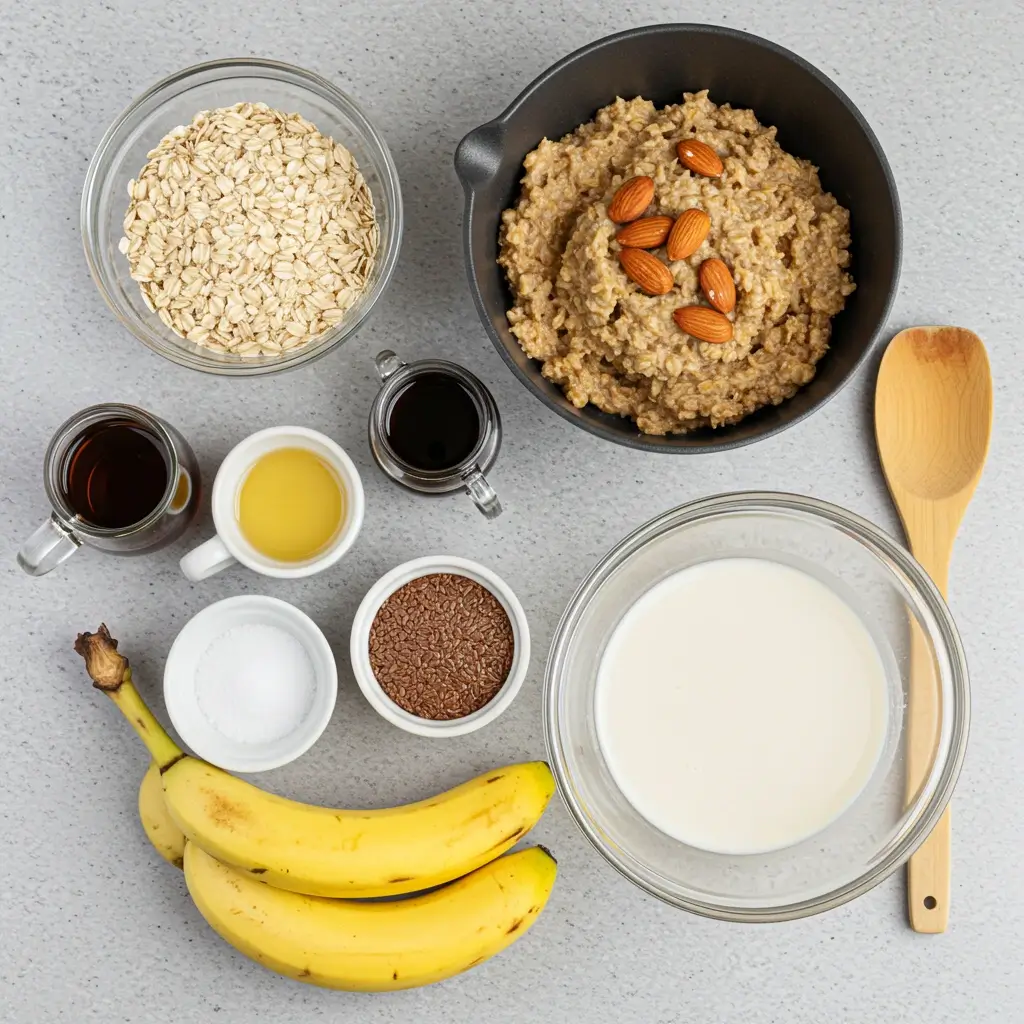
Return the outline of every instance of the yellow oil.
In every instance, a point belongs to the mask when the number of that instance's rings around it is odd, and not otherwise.
[[[266,557],[281,562],[302,562],[320,555],[333,541],[344,519],[346,502],[343,486],[330,466],[312,451],[301,448],[280,448],[266,453],[256,461],[246,475],[238,492],[236,514],[241,531],[252,547]]]

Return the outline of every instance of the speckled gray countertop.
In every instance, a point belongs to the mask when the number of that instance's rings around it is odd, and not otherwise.
[[[7,1024],[153,1022],[582,1022],[1007,1024],[1024,1019],[1024,815],[1024,688],[1021,684],[1022,470],[1024,271],[1024,123],[1019,56],[1024,16],[1019,0],[827,4],[805,0],[744,0],[686,8],[668,2],[414,2],[134,2],[14,4],[8,0],[0,27],[0,524],[4,621],[0,637],[0,1020]],[[542,659],[558,615],[584,571],[623,534],[671,505],[714,492],[759,486],[815,494],[898,530],[871,445],[872,366],[823,411],[777,438],[717,457],[669,458],[628,451],[587,436],[540,406],[510,374],[488,343],[471,303],[461,264],[461,198],[450,157],[461,134],[497,113],[535,75],[575,47],[628,26],[689,18],[744,28],[792,48],[835,78],[872,123],[891,161],[904,203],[906,244],[902,285],[889,327],[951,322],[975,329],[989,345],[996,386],[996,429],[989,466],[958,540],[950,597],[971,661],[975,696],[970,750],[955,799],[953,916],[946,936],[917,936],[906,927],[902,876],[828,915],[783,926],[731,926],[695,918],[645,897],[600,860],[556,802],[535,833],[558,854],[561,878],[547,911],[524,942],[470,974],[430,989],[375,997],[323,991],[278,978],[236,954],[203,924],[178,875],[156,859],[136,823],[136,788],[146,761],[137,740],[88,684],[70,645],[76,632],[106,620],[129,652],[142,690],[159,711],[162,662],[177,629],[207,602],[239,592],[268,592],[296,603],[322,624],[341,666],[338,710],[323,740],[295,764],[263,777],[274,790],[308,801],[377,806],[423,796],[500,762],[540,755]],[[249,54],[270,56],[318,70],[367,105],[393,150],[406,194],[407,230],[399,272],[372,321],[346,348],[297,373],[246,382],[207,378],[154,357],[113,320],[88,276],[78,233],[78,202],[88,159],[105,128],[135,95],[166,74],[202,59]],[[179,554],[211,532],[208,509],[178,546],[144,559],[119,560],[84,551],[46,579],[28,579],[13,564],[18,543],[46,513],[39,465],[49,434],[77,407],[111,399],[137,403],[172,420],[193,443],[208,479],[234,442],[263,425],[297,421],[329,433],[351,452],[367,483],[367,522],[354,552],[335,570],[309,581],[268,581],[240,569],[192,586],[177,571]],[[498,723],[466,739],[441,744],[403,734],[383,722],[358,693],[347,665],[347,630],[362,592],[392,564],[429,551],[448,551],[487,563],[515,587],[533,623],[537,654],[521,696]],[[363,436],[374,385],[370,355],[382,347],[461,360],[492,386],[506,424],[506,444],[493,478],[508,511],[490,525],[461,497],[429,502],[396,490],[374,468]]]

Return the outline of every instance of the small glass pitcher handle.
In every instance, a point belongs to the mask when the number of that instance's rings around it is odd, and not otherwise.
[[[502,513],[502,506],[495,491],[477,466],[473,466],[462,475],[463,482],[466,491],[472,499],[481,513],[488,519],[494,519]]]
[[[24,543],[17,554],[17,562],[22,569],[30,575],[38,577],[51,571],[77,551],[81,543],[74,533],[55,516],[51,515],[49,519],[39,526]]]
[[[183,466],[180,470],[174,494],[166,510],[168,515],[178,515],[187,510],[192,497],[193,489],[193,484],[191,476]]]
[[[375,356],[374,361],[375,368],[381,383],[385,383],[391,376],[406,365],[397,355],[393,350],[383,350]]]

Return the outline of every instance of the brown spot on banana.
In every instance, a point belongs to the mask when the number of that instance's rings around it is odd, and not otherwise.
[[[250,816],[249,810],[245,805],[230,800],[217,790],[204,789],[200,792],[207,798],[205,809],[209,818],[219,826],[233,830],[236,824],[248,820]]]
[[[517,931],[521,927],[524,922],[524,918],[517,918],[512,924],[509,928],[506,933],[510,935]]]

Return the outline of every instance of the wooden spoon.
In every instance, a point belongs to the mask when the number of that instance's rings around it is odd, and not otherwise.
[[[876,439],[885,478],[900,515],[912,552],[945,596],[953,544],[960,523],[979,480],[987,454],[992,423],[992,385],[987,353],[978,335],[958,327],[916,327],[902,331],[891,342],[881,362],[876,389],[875,414]],[[931,834],[908,863],[908,898],[910,923],[915,932],[942,933],[948,925],[950,894],[950,811],[948,807]],[[927,653],[912,642],[906,756],[908,797],[916,793],[931,764],[939,715],[939,698]]]

